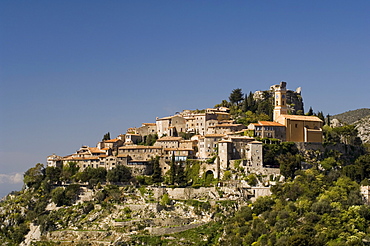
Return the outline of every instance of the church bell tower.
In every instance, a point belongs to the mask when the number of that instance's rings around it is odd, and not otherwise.
[[[287,114],[286,95],[286,82],[282,82],[278,85],[271,86],[271,89],[273,89],[275,93],[274,98],[274,109],[273,120],[276,121],[279,116],[285,114]]]

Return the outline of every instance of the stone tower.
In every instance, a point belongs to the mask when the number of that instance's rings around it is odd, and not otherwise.
[[[271,86],[271,91],[272,89],[275,93],[274,98],[274,109],[273,120],[276,121],[279,116],[287,113],[288,112],[286,102],[286,91],[287,93],[286,86],[286,82],[282,82],[278,85],[275,85]]]

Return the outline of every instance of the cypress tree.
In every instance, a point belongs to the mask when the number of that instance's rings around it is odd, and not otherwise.
[[[153,160],[153,172],[152,179],[154,183],[159,183],[163,181],[161,173],[161,169],[159,163],[159,156],[155,156],[157,157]]]
[[[174,184],[175,180],[176,172],[176,168],[175,157],[174,152],[172,155],[170,169],[170,184]]]

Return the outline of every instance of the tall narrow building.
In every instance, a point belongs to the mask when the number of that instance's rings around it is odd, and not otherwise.
[[[285,115],[289,112],[288,111],[286,103],[286,93],[287,91],[286,86],[286,82],[282,82],[278,85],[275,85],[271,86],[271,89],[274,90],[275,94],[274,99],[274,108],[273,121],[276,121],[280,115]]]

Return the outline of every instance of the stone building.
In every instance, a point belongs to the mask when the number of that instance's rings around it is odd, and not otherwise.
[[[198,140],[198,148],[197,157],[198,159],[202,159],[204,160],[209,159],[216,155],[217,155],[218,149],[218,142],[226,135],[222,134],[208,134],[204,136],[200,136]]]
[[[209,126],[207,130],[208,130],[207,134],[228,134],[238,132],[244,130],[242,129],[246,129],[246,126],[242,124],[238,124],[226,122],[221,122],[217,124],[216,124],[213,126]]]
[[[141,135],[137,133],[133,132],[127,132],[125,135],[125,140],[124,145],[134,145],[140,143],[142,140],[143,139]]]
[[[157,132],[157,128],[156,123],[143,123],[141,127],[135,128],[135,133],[140,134],[138,135],[145,136],[151,134],[156,134]]]
[[[53,154],[47,157],[47,166],[54,167],[60,167],[62,165],[63,157],[59,156],[55,154]]]
[[[152,146],[134,145],[130,145],[128,146],[123,146],[119,148],[118,154],[128,155],[131,159],[132,160],[144,161],[148,161],[157,156],[161,156],[163,148],[159,146]]]
[[[248,137],[244,136],[229,136],[225,138],[218,142],[218,147],[219,155],[218,153],[219,161],[220,175],[222,176],[225,171],[231,169],[236,168],[230,164],[236,160],[240,160],[242,166],[246,172],[249,170],[262,170],[263,166],[262,142],[257,141],[253,138]]]
[[[155,142],[154,146],[159,146],[165,148],[179,148],[180,146],[180,142],[183,140],[182,137],[176,137],[166,136],[159,139],[157,139],[156,144]]]
[[[286,141],[299,142],[317,142],[321,143],[323,140],[323,135],[322,128],[323,124],[322,120],[315,116],[310,116],[288,115],[280,115],[276,121],[281,124],[285,125],[286,129]]]
[[[286,141],[301,142],[323,142],[322,128],[323,124],[322,120],[315,116],[289,115],[286,100],[286,82],[282,82],[278,85],[272,86],[275,92],[275,96],[274,121],[283,125],[286,127]]]
[[[254,131],[254,137],[265,138],[275,138],[284,141],[286,140],[286,129],[285,125],[276,122],[264,121],[258,121],[258,123],[253,123],[249,124],[248,129]]]

